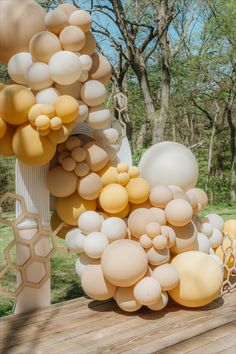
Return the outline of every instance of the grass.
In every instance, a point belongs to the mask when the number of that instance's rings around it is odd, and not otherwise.
[[[51,258],[51,279],[52,297],[51,299],[52,303],[56,303],[83,296],[83,291],[80,284],[80,280],[75,271],[75,264],[77,257],[76,255],[71,253],[64,255],[57,253]],[[226,220],[236,218],[236,204],[229,206],[224,205],[220,206],[211,205],[200,214],[201,217],[209,213],[218,213]],[[13,234],[9,226],[0,224],[0,244],[1,248],[0,257],[0,271],[4,265],[4,256],[3,251],[5,248],[13,238]],[[14,299],[6,297],[0,297],[0,317],[11,314],[14,304]],[[11,274],[7,274],[7,278],[2,280],[2,286],[14,286],[15,282],[15,276]],[[12,253],[12,259],[15,260],[15,249]],[[64,241],[60,239],[58,244],[63,245]]]

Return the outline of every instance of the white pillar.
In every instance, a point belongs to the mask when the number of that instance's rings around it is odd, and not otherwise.
[[[29,212],[39,214],[42,223],[44,228],[48,229],[50,225],[50,196],[46,186],[46,176],[50,165],[47,165],[40,167],[27,166],[18,160],[16,160],[15,175],[16,193],[24,197],[27,208]],[[50,277],[39,289],[35,288],[25,287],[20,293],[16,300],[14,313],[21,313],[37,309],[38,308],[50,305],[50,299],[51,295],[50,286]],[[37,225],[35,221],[31,219],[24,219],[19,225],[19,234],[24,238],[31,239],[37,231]],[[23,264],[26,258],[25,249],[19,244],[16,251],[16,256],[18,264]],[[35,276],[37,280],[42,269],[35,269],[35,267],[29,268],[29,272],[32,280]],[[47,241],[40,244],[40,250],[47,252],[49,249],[49,244]],[[21,213],[20,203],[16,201],[16,216],[18,217]]]

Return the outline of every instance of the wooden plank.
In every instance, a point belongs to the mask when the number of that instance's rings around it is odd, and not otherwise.
[[[233,335],[235,339],[236,323],[235,321],[233,322],[225,325],[211,331],[206,332],[201,335],[197,336],[182,342],[176,345],[169,347],[166,349],[160,351],[159,354],[171,354],[182,353],[180,354],[192,353],[198,348],[213,342],[213,343],[217,340],[224,338],[228,335]],[[234,354],[236,351],[234,340],[228,343],[229,347],[234,347]],[[204,352],[208,353],[208,351]]]
[[[209,345],[210,338],[208,334],[214,330],[236,320],[235,307],[235,293],[225,295],[224,300],[220,299],[201,309],[185,309],[178,305],[174,305],[159,312],[155,312],[144,309],[134,314],[125,314],[111,301],[101,303],[85,299],[72,300],[65,303],[54,305],[46,309],[22,316],[10,316],[0,321],[0,352],[31,354],[37,352],[43,354],[50,353],[50,354],[63,352],[70,353],[129,353],[142,354],[158,352],[167,348],[173,350],[177,344],[183,342],[186,348],[186,354],[189,349],[188,339],[193,338],[194,350],[198,350],[199,345]],[[228,325],[224,331],[228,345],[223,350],[232,350],[232,340],[230,345],[232,327]],[[218,332],[214,332],[214,341],[219,340],[219,347],[224,345]],[[199,344],[197,338],[203,336],[207,332],[204,341]],[[208,353],[204,346],[201,352]]]

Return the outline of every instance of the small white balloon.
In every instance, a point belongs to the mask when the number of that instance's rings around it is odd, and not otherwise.
[[[115,217],[110,217],[105,220],[102,225],[101,232],[105,235],[106,235],[109,241],[112,242],[116,240],[125,238],[127,234],[127,227],[125,223],[121,218]]]
[[[92,58],[88,55],[85,54],[80,56],[80,60],[82,68],[82,70],[90,71],[90,70],[92,66]]]
[[[211,224],[209,223],[203,223],[201,227],[201,232],[208,237],[211,237],[213,233],[213,228]]]
[[[51,87],[40,91],[36,94],[36,102],[42,104],[53,104],[55,101],[60,95],[60,93],[55,89]]]
[[[64,85],[68,85],[72,84],[79,79],[80,76],[82,71],[80,60],[78,56],[72,52],[70,51],[60,51],[56,53],[50,58],[49,65],[49,69],[52,79],[57,83]]]
[[[101,215],[94,211],[87,211],[83,213],[82,213],[79,218],[78,221],[78,225],[81,231],[85,234],[89,234],[92,232],[98,232],[101,230],[103,219]]]
[[[213,228],[213,233],[211,237],[210,238],[210,244],[212,248],[216,248],[222,244],[223,238],[222,232],[218,229],[217,228]]]
[[[49,87],[52,85],[53,81],[50,75],[49,68],[47,64],[40,62],[33,62],[28,68],[25,75],[25,79],[28,86],[34,90],[39,91]]]
[[[32,58],[30,53],[25,52],[21,52],[16,54],[11,57],[8,63],[8,72],[11,79],[15,82],[19,84],[25,85],[26,83],[25,75],[27,70],[32,63]]]
[[[86,237],[82,234],[78,228],[74,228],[68,232],[65,238],[65,243],[68,249],[78,254],[84,252],[84,244]]]
[[[198,233],[197,240],[198,246],[198,250],[207,254],[209,254],[210,246],[210,239],[209,241],[208,237],[201,233]]]
[[[86,236],[86,238],[84,244],[84,250],[87,255],[92,258],[98,259],[101,258],[102,255],[105,249],[109,244],[108,238],[103,234],[100,232],[93,232]]]
[[[82,83],[88,80],[88,75],[89,77],[88,72],[89,71],[83,70],[81,73],[81,74],[78,80],[80,80],[78,81]]]
[[[100,105],[104,102],[106,94],[106,87],[100,82],[96,80],[88,80],[83,86],[81,92],[81,97],[84,102],[89,106],[96,106]]]
[[[211,227],[218,229],[219,231],[223,231],[224,225],[224,221],[222,217],[220,215],[216,214],[210,214],[206,215],[203,219],[203,222],[209,223],[213,226]]]
[[[85,253],[81,253],[79,256],[79,257],[76,262],[75,267],[76,273],[81,277],[83,272],[86,268],[88,265],[99,264],[100,262],[100,260],[91,258],[86,255]]]

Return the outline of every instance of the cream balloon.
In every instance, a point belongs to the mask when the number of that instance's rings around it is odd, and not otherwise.
[[[105,278],[109,280],[113,284],[121,287],[125,287],[132,286],[146,274],[148,264],[146,255],[143,249],[137,242],[130,240],[124,239],[113,241],[109,246],[107,246],[104,250],[101,261],[102,268]]]
[[[82,101],[80,100],[78,100],[79,108],[79,112],[78,116],[76,120],[76,122],[81,122],[86,120],[88,116],[89,112],[88,106]]]
[[[79,28],[75,26],[66,26],[61,32],[59,36],[60,41],[62,46],[64,50],[76,52],[79,51],[84,47],[86,39],[84,32]]]
[[[158,266],[162,264],[168,263],[170,259],[170,255],[169,248],[167,247],[163,249],[159,249],[157,250],[153,247],[149,248],[146,253],[148,260],[149,264],[154,266]]]
[[[77,7],[71,4],[65,3],[64,4],[60,4],[57,8],[58,10],[63,11],[66,15],[68,19],[69,17],[73,12],[77,11]]]
[[[24,1],[20,0],[8,1],[2,0],[4,1],[0,1],[0,21],[1,25],[0,48],[0,61],[6,64],[13,55],[20,52],[28,52],[28,48],[30,40],[35,34],[45,29],[44,21],[45,13],[44,9],[35,1],[31,0]]]
[[[38,92],[37,93],[35,97],[37,103],[42,104],[53,104],[58,97],[59,97],[60,93],[55,89],[51,87],[49,88],[47,88]]]
[[[47,64],[39,62],[35,62],[29,66],[26,72],[25,77],[26,82],[29,87],[36,91],[39,91],[47,88],[51,86],[53,82],[53,80],[52,80],[49,72],[49,68]]]
[[[57,52],[61,51],[62,49],[61,44],[57,36],[54,34],[50,32],[46,31],[43,31],[36,34],[31,38],[29,46],[29,50],[31,54],[34,61],[42,62],[47,64],[52,56]]]
[[[46,180],[46,184],[48,189],[53,196],[60,197],[66,197],[72,194],[76,191],[77,183],[77,176],[72,172],[68,172],[64,170],[61,166],[58,166],[52,169],[51,169],[47,176]],[[64,182],[67,181],[66,183]]]
[[[83,272],[86,268],[88,265],[99,264],[100,264],[100,259],[93,259],[89,257],[84,253],[81,253],[79,256],[79,257],[76,262],[75,267],[76,272],[79,276],[81,278]]]
[[[150,208],[150,211],[153,216],[154,214],[155,221],[159,223],[162,226],[167,224],[167,220],[166,219],[164,210],[163,210],[159,208],[153,207],[154,208]]]
[[[118,306],[123,310],[127,312],[134,312],[138,310],[142,307],[142,304],[138,303],[134,296],[134,292],[133,294],[134,287],[123,287],[125,288],[119,287],[121,288],[118,288],[115,295],[115,299],[116,301]]]
[[[93,232],[89,234],[88,234],[85,240],[84,245],[84,251],[90,258],[94,258],[96,259],[101,258],[102,255],[105,249],[109,244],[108,238],[103,234],[100,232]]]
[[[100,81],[101,82],[104,84],[107,84],[110,78],[111,74],[111,66],[109,62],[106,57],[105,58],[102,54],[94,52],[91,56],[92,62],[92,66],[89,73],[91,79]]]
[[[150,183],[151,187],[158,185],[170,185],[175,184],[186,190],[195,186],[198,178],[198,164],[192,152],[183,145],[173,142],[160,142],[162,143],[155,144],[144,153],[139,163],[139,168],[141,172],[141,176],[145,178]]]
[[[87,211],[83,213],[82,213],[79,218],[78,221],[78,225],[80,229],[83,233],[87,235],[92,232],[100,232],[102,226],[102,222],[103,220],[101,216],[97,212],[93,211]]]
[[[167,221],[172,225],[177,226],[183,226],[189,223],[193,216],[193,212],[192,207],[188,202],[182,199],[174,199],[167,204],[165,208],[165,213]]]
[[[224,226],[224,222],[223,218],[219,215],[215,214],[210,214],[206,215],[203,219],[203,222],[207,222],[211,224],[213,228],[215,228],[219,230],[219,231],[223,231]]]
[[[155,303],[160,299],[161,295],[161,288],[159,283],[155,278],[151,277],[147,276],[149,277],[145,277],[138,282],[134,287],[134,296],[138,303],[140,303],[143,305],[151,305]]]
[[[102,225],[101,232],[108,238],[109,242],[112,242],[116,240],[125,238],[127,234],[127,227],[124,221],[120,218],[114,217],[110,217],[105,220]]]
[[[96,300],[106,300],[113,297],[115,295],[116,287],[109,282],[104,276],[102,270],[101,265],[97,264],[98,265],[94,264],[95,265],[88,265],[84,270],[81,277],[81,284],[83,289],[88,296]]]
[[[52,32],[57,35],[59,35],[63,28],[67,26],[68,24],[68,19],[67,15],[63,11],[58,8],[57,9],[49,11],[46,15],[44,19],[45,25],[48,30],[48,31]]]
[[[91,17],[88,12],[87,12],[83,10],[76,10],[70,15],[69,20],[69,24],[72,25],[77,26],[86,33],[88,32],[92,25],[92,21]]]
[[[96,40],[93,34],[90,31],[85,34],[86,40],[85,46],[83,48],[80,52],[80,55],[85,55],[83,54],[90,55],[94,52],[94,51],[96,48]]]
[[[179,279],[179,274],[176,268],[171,264],[164,264],[159,266],[154,269],[151,275],[152,278],[156,279],[159,283],[161,287],[162,290],[168,290],[168,291],[174,288],[178,285],[180,278]]]
[[[197,248],[198,250],[207,254],[209,254],[210,248],[211,247],[210,240],[209,241],[208,237],[201,233],[198,233],[197,240]]]
[[[17,83],[24,85],[26,84],[25,75],[27,70],[32,63],[32,58],[30,53],[25,52],[21,52],[12,56],[9,61],[7,67],[8,73],[12,80]]]
[[[97,106],[103,103],[105,99],[106,91],[106,89],[104,85],[98,81],[96,80],[90,80],[84,84],[81,91],[81,97],[84,102],[89,106]]]
[[[137,238],[140,238],[140,236],[146,233],[146,228],[149,223],[157,221],[155,219],[155,215],[148,210],[150,209],[143,208],[139,208],[135,210],[129,215],[128,222],[128,227],[132,235]]]
[[[91,69],[92,65],[93,61],[92,63],[92,59],[89,55],[83,54],[85,55],[81,55],[79,58],[81,63],[82,69],[83,70],[89,71]]]
[[[103,186],[101,178],[95,173],[90,173],[79,181],[77,186],[77,190],[78,192],[81,197],[87,200],[93,200],[98,198]]]
[[[162,290],[161,297],[156,303],[152,305],[148,305],[148,308],[154,311],[159,311],[166,307],[168,303],[168,296],[167,292],[163,291]]]
[[[65,243],[67,247],[67,248],[73,252],[78,253],[78,254],[84,252],[84,245],[86,238],[80,231],[78,228],[74,228],[67,233],[65,239]]]
[[[103,129],[107,127],[111,122],[111,118],[112,118],[110,110],[108,109],[107,109],[103,104],[98,106],[92,107],[90,108],[89,113],[87,120],[88,125],[94,129]]]
[[[213,228],[213,232],[211,237],[209,238],[211,247],[215,249],[216,248],[222,244],[223,238],[222,232],[218,229],[217,228]]]
[[[57,83],[64,85],[68,85],[72,84],[78,80],[82,71],[81,66],[79,59],[79,57],[74,53],[70,51],[60,51],[54,54],[51,58],[49,62],[49,68],[50,74],[53,80]]]
[[[154,207],[163,208],[172,200],[173,196],[172,191],[166,186],[159,185],[152,188],[151,190],[149,199],[151,203]]]
[[[172,226],[173,229],[176,235],[176,240],[175,244],[171,248],[171,252],[175,254],[181,253],[187,251],[189,251],[193,249],[197,240],[197,229],[195,225],[191,220],[189,223],[183,226],[179,227]]]
[[[201,226],[201,232],[208,237],[211,237],[213,233],[213,228],[211,224],[209,223],[203,223]]]

